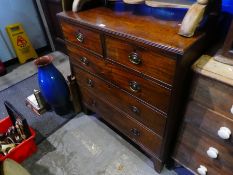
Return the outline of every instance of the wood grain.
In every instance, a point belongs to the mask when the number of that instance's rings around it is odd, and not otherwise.
[[[61,24],[64,35],[66,41],[70,42],[80,47],[83,47],[91,50],[96,53],[100,55],[104,54],[103,53],[101,45],[101,41],[100,34],[97,32],[91,30],[87,30],[87,29],[78,25],[75,25],[65,21],[61,21]],[[83,36],[83,42],[79,42],[77,39],[76,35],[79,34],[80,32]]]
[[[107,65],[111,70],[111,74],[107,76],[112,82],[128,92],[135,96],[152,105],[158,109],[159,110],[167,114],[169,109],[170,102],[171,96],[171,90],[156,83],[152,81],[145,80],[144,78],[140,77],[135,74],[129,72],[128,70],[120,69],[114,64],[111,63]],[[132,82],[132,81],[137,83],[140,87],[140,90],[136,92],[132,91],[130,86],[130,82]]]
[[[232,92],[233,94],[233,88],[232,88],[229,74],[230,72],[224,75],[225,70],[223,72],[219,71],[231,67],[229,66],[218,63],[209,57],[203,56],[200,60],[195,63],[193,67],[195,71],[194,78],[192,84],[192,88],[189,101],[185,111],[184,120],[178,139],[177,145],[173,156],[176,161],[190,169],[196,172],[196,170],[200,164],[206,166],[208,170],[208,174],[218,175],[223,174],[233,175],[233,148],[232,146],[233,140],[232,136],[226,140],[221,139],[218,135],[218,130],[222,127],[226,127],[233,131],[233,115],[231,111],[233,99]],[[219,153],[217,159],[213,159],[209,158],[206,152],[210,146],[217,149]],[[220,70],[215,68],[216,65],[220,65]]]
[[[193,87],[191,94],[191,98],[198,102],[215,111],[227,117],[231,120],[233,120],[233,113],[232,115],[231,110],[233,103],[233,87],[229,86],[217,81],[213,81],[213,80],[201,75],[196,75],[195,79],[193,83]]]
[[[202,38],[205,37],[205,33],[198,34],[191,38],[185,38],[177,34],[179,29],[179,22],[169,21],[165,21],[159,20],[149,15],[137,15],[130,11],[115,11],[109,8],[103,7],[100,7],[76,13],[70,11],[59,13],[59,17],[74,22],[83,26],[87,26],[98,30],[103,32],[132,40],[146,45],[155,47],[159,49],[178,54],[183,54],[189,47]]]
[[[145,2],[145,0],[123,0],[124,3],[133,4],[140,4]]]
[[[145,48],[136,45],[131,43],[127,43],[118,39],[109,37],[105,37],[106,49],[106,54],[107,58],[111,59],[127,67],[128,68],[152,77],[157,80],[157,81],[166,83],[172,86],[174,78],[176,65],[176,61],[174,59],[170,58],[167,57],[155,52],[148,50]],[[129,59],[129,55],[133,53],[137,53],[141,61],[138,65],[132,63]]]
[[[171,90],[161,85],[151,81],[146,80],[138,75],[133,73],[132,73],[126,69],[123,69],[118,66],[110,61],[99,58],[97,58],[90,54],[86,52],[80,50],[79,52],[77,49],[76,53],[79,53],[74,55],[74,51],[70,53],[70,56],[78,59],[71,59],[71,62],[75,65],[82,67],[88,71],[93,73],[104,78],[110,82],[123,89],[129,93],[139,98],[155,107],[162,112],[167,113],[169,108],[169,102],[171,94]],[[141,89],[137,92],[132,91],[130,85],[130,81],[134,81],[138,83]],[[89,63],[88,65],[84,65],[80,62],[80,58],[84,56],[87,59]],[[72,48],[68,46],[68,50],[70,51],[73,49]],[[78,55],[82,53],[82,56]]]
[[[80,69],[76,68],[74,70],[78,83],[81,87],[86,88],[91,92],[94,94],[98,94],[98,96],[106,101],[111,104],[115,106],[123,111],[133,118],[147,126],[149,130],[151,130],[160,136],[163,137],[164,132],[166,124],[166,116],[165,116],[149,106],[138,100],[133,97],[125,92],[120,90],[119,88],[96,77],[86,73],[86,72]],[[91,86],[90,87],[87,83],[88,79],[93,81],[93,85]],[[132,107],[137,107],[137,111],[136,112],[134,108]]]
[[[185,121],[201,131],[206,133],[212,137],[217,141],[215,142],[223,143],[229,146],[233,144],[233,137],[229,137],[231,138],[228,140],[224,140],[219,137],[217,133],[221,126],[222,127],[226,127],[233,131],[233,120],[231,120],[220,114],[210,109],[203,107],[203,105],[199,104],[198,103],[194,101],[190,101],[188,104],[185,115]],[[233,151],[233,148],[231,148],[232,149]]]
[[[154,157],[158,157],[160,151],[161,143],[161,139],[156,135],[148,130],[141,124],[124,113],[120,110],[104,101],[100,99],[86,89],[82,89],[82,99],[85,105],[94,111],[96,111],[108,122],[120,131],[122,132],[133,141],[137,144],[144,150],[150,154],[156,156]],[[135,134],[132,132],[132,129],[134,129],[139,133]]]
[[[85,109],[89,108],[101,116],[140,146],[152,159],[154,163],[156,171],[160,172],[163,167],[164,163],[170,155],[180,121],[182,107],[186,94],[187,84],[185,83],[189,74],[190,66],[201,54],[207,44],[208,39],[206,34],[201,32],[192,38],[184,38],[178,35],[179,26],[179,22],[159,20],[148,14],[139,14],[135,11],[114,10],[109,6],[105,7],[99,7],[75,13],[69,11],[58,14],[62,24],[67,23],[69,27],[63,27],[64,35],[68,36],[66,43],[69,53],[72,73],[75,75],[81,90],[81,94]],[[81,28],[86,37],[90,41],[88,45],[76,44],[73,33],[75,28]],[[135,127],[133,132],[136,136],[139,130],[144,134],[134,138],[129,132],[130,127]],[[98,99],[89,103],[85,99],[91,97]],[[129,55],[133,52],[133,56],[129,62]],[[139,64],[133,64],[132,58]],[[140,56],[141,60],[134,56]],[[132,91],[133,87],[137,91]]]
[[[195,173],[199,165],[203,165],[207,167],[208,171],[208,175],[220,175],[224,174],[231,175],[233,174],[232,160],[233,150],[228,149],[224,146],[217,143],[213,140],[203,133],[201,133],[194,127],[193,127],[189,124],[184,124],[184,126],[181,132],[177,146],[177,147],[174,154],[175,159],[177,159],[179,163],[180,162],[187,167],[192,169]],[[219,157],[216,159],[212,159],[207,156],[206,152],[211,145],[219,150]]]
[[[70,60],[72,65],[78,66],[83,68],[90,72],[91,72],[100,76],[105,76],[111,73],[109,68],[107,67],[108,63],[107,64],[106,60],[99,56],[94,55],[89,52],[85,51],[85,50],[74,46],[70,44],[67,44],[67,49],[68,53],[71,58]],[[84,63],[82,60],[84,57],[88,63]]]
[[[199,59],[198,59],[192,67],[195,72],[202,75],[218,81],[228,85],[233,86],[233,75],[232,77],[233,66],[221,63],[215,60],[215,59],[217,55],[213,56],[215,57],[212,57],[208,55],[204,55]]]
[[[153,7],[162,8],[188,8],[186,9],[190,8],[190,7],[192,4],[192,2],[186,0],[180,1],[182,0],[165,0],[167,1],[161,0],[147,0],[145,1],[146,5]]]

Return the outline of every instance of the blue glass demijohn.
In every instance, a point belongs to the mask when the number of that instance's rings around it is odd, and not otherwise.
[[[38,69],[38,82],[40,90],[45,100],[54,110],[57,114],[62,115],[63,115],[69,112],[70,110],[69,91],[68,86],[64,77],[63,76],[56,68],[52,63],[53,58],[51,55],[47,55],[39,58],[34,61],[35,65],[37,65]]]

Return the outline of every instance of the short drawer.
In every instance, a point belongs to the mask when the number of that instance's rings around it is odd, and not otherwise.
[[[184,124],[180,135],[177,144],[173,157],[179,162],[184,165],[191,168],[192,170],[198,174],[197,171],[200,165],[204,165],[207,169],[207,174],[210,175],[220,175],[224,174],[231,175],[233,174],[233,166],[232,168],[233,160],[233,151],[227,146],[226,146],[219,144],[205,134],[201,132],[197,129],[188,124]],[[211,147],[217,149],[218,153],[217,158],[210,158],[207,154],[207,152],[210,148]]]
[[[86,70],[99,76],[104,77],[111,74],[111,70],[107,67],[109,63],[105,61],[106,60],[101,57],[99,57],[93,54],[91,54],[83,49],[76,47],[73,46],[69,44],[67,44],[67,49],[70,60],[71,65],[78,67],[82,67],[81,68]]]
[[[87,29],[75,24],[72,24],[63,20],[61,20],[61,25],[63,32],[65,40],[74,44],[90,50],[91,51],[96,53],[100,55],[103,53],[102,48],[100,34],[91,30]]]
[[[164,132],[166,123],[166,117],[154,109],[139,101],[130,95],[123,91],[122,91],[117,87],[98,78],[91,75],[80,69],[75,69],[75,72],[76,78],[80,87],[88,89],[91,92],[95,94],[99,94],[97,95],[102,98],[109,103],[112,104],[140,122],[142,123],[151,130],[160,136],[163,137]]]
[[[222,114],[232,120],[233,120],[233,87],[227,85],[212,79],[204,77],[205,76],[195,76],[195,79],[193,83],[192,98],[202,104],[217,112]]]
[[[107,57],[131,69],[149,76],[159,81],[172,85],[173,83],[175,72],[176,65],[176,61],[173,59],[163,56],[151,51],[141,47],[139,47],[121,40],[109,37],[106,37],[106,47]]]
[[[156,156],[154,157],[159,157],[161,147],[161,143],[162,141],[157,135],[143,127],[143,125],[139,123],[122,112],[114,106],[113,106],[102,100],[98,98],[93,94],[89,91],[85,89],[82,89],[81,94],[82,92],[82,100],[85,105],[92,110],[98,114],[102,117],[114,127],[116,128],[125,135],[137,144],[144,150],[151,155]]]
[[[126,69],[124,69],[117,65],[109,61],[96,57],[89,53],[81,50],[76,51],[77,54],[74,54],[74,52],[68,45],[68,50],[71,51],[70,58],[72,65],[80,67],[101,77],[116,85],[126,91],[155,107],[162,112],[166,114],[168,113],[169,104],[170,102],[171,90],[155,82],[148,80],[144,78],[140,77],[140,75],[135,74]],[[85,64],[83,60],[85,58],[86,62]]]
[[[232,135],[233,129],[233,120],[230,120],[224,116],[209,109],[200,104],[199,104],[194,101],[190,101],[187,107],[185,115],[185,121],[190,124],[218,140],[218,141],[223,142],[226,144],[231,145],[233,144],[233,139]],[[229,138],[221,138],[223,137],[227,137],[228,134],[229,134]],[[226,132],[229,130],[232,134],[230,134]],[[226,131],[225,130],[226,127],[228,130]],[[233,146],[232,149],[233,151]]]

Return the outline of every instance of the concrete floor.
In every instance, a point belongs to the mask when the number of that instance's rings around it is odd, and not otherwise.
[[[153,168],[152,162],[144,155],[123,139],[111,129],[93,116],[87,116],[82,113],[62,127],[40,144],[38,153],[31,157],[31,158],[24,162],[24,166],[34,175],[107,175],[158,175]],[[168,171],[165,167],[161,174],[164,175],[175,175],[174,171]]]
[[[110,175],[157,175],[153,168],[153,165],[150,159],[136,149],[125,140],[123,139],[115,132],[93,116],[87,116],[81,113],[77,116],[51,135],[38,146],[38,152],[30,158],[26,160],[23,164],[31,173],[33,175]],[[36,67],[30,62],[18,67],[3,77],[0,77],[0,90],[4,89],[36,73]],[[66,76],[70,74],[69,63],[68,58],[58,52],[55,52],[57,59],[54,60],[54,63],[59,70]],[[164,168],[161,174],[166,175],[176,175],[175,171],[170,171]]]

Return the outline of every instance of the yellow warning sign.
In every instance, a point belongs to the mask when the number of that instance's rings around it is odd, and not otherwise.
[[[16,24],[8,25],[6,28],[8,34],[13,46],[20,63],[22,63],[20,64],[27,62],[25,61],[32,58],[36,58],[38,57],[37,54],[24,30],[22,26],[22,24],[18,23]]]

